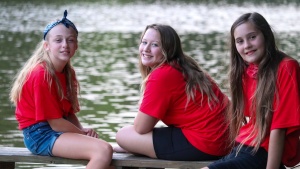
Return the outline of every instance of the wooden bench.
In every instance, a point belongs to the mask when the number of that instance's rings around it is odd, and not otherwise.
[[[142,156],[136,156],[131,154],[123,153],[114,153],[112,160],[111,165],[116,167],[117,169],[140,168],[169,168],[192,169],[198,169],[202,167],[206,166],[212,162],[208,161],[173,161],[154,159],[149,158]],[[0,169],[15,169],[15,163],[19,162],[28,163],[39,163],[62,164],[75,164],[86,165],[88,161],[86,160],[76,160],[56,157],[42,156],[35,155],[33,154],[25,148],[17,147],[0,147]]]

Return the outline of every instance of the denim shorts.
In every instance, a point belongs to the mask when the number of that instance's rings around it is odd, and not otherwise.
[[[53,156],[52,151],[53,146],[57,138],[62,134],[64,133],[60,132],[57,132],[53,130],[52,129],[48,123],[49,122],[41,122],[32,125],[24,129],[23,128],[24,142],[25,146],[34,154],[46,156]]]
[[[253,147],[246,146],[242,146],[242,147],[238,154],[236,156],[237,151],[237,147],[234,148],[231,153],[226,156],[223,158],[209,165],[208,166],[209,169],[266,169],[268,154],[268,153],[265,149],[261,148],[259,148],[257,152],[253,154]],[[285,169],[284,165],[282,163],[279,168],[280,169]]]
[[[153,143],[155,152],[158,159],[171,160],[190,161],[194,161],[215,160],[220,159],[221,157],[208,154],[201,151],[194,147],[186,138],[182,132],[183,131],[179,128],[175,128],[177,127],[169,126],[171,127],[154,128],[153,133]]]

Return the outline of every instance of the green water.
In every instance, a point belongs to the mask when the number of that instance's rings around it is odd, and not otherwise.
[[[70,19],[76,24],[79,31],[79,50],[72,61],[77,73],[81,88],[81,111],[78,115],[80,120],[85,127],[94,127],[103,139],[115,145],[115,133],[120,127],[132,123],[137,111],[137,102],[139,98],[139,85],[141,78],[137,68],[138,58],[138,43],[140,35],[146,25],[156,22],[168,24],[174,27],[180,35],[184,50],[198,61],[201,66],[215,79],[225,93],[227,93],[228,43],[228,35],[230,27],[234,20],[243,13],[256,11],[264,15],[276,32],[279,48],[300,61],[300,57],[299,38],[300,40],[299,5],[298,0],[284,1],[277,0],[267,1],[241,1],[235,0],[191,1],[152,1],[148,0],[144,2],[124,0],[106,1],[82,1],[76,0],[70,1],[66,0],[54,1],[23,1],[19,0],[7,1],[1,0],[0,5],[0,116],[0,146],[23,146],[22,135],[18,129],[14,116],[14,106],[8,101],[8,95],[12,79],[19,69],[28,58],[38,42],[42,39],[42,32],[45,25],[56,18],[61,18],[63,10],[68,9]],[[82,168],[82,166],[38,164],[18,164],[17,168]]]

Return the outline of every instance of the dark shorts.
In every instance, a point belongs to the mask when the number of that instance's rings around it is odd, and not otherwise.
[[[153,133],[153,140],[154,148],[156,155],[158,159],[170,160],[183,161],[194,161],[215,160],[220,159],[220,157],[207,154],[199,150],[189,143],[189,142],[185,137],[181,130],[181,129],[173,127],[164,127],[162,128],[154,128]]]
[[[266,150],[262,148],[258,148],[260,149],[254,154],[252,153],[253,147],[246,146],[242,146],[242,147],[237,156],[236,155],[237,151],[237,147],[234,148],[231,153],[219,160],[209,165],[209,169],[266,169],[268,154]],[[278,169],[285,169],[284,165],[281,164],[280,168]]]
[[[25,146],[34,154],[46,156],[53,156],[52,151],[52,149],[56,140],[62,133],[63,132],[57,132],[53,130],[47,122],[42,122],[35,124],[23,129],[24,141]]]

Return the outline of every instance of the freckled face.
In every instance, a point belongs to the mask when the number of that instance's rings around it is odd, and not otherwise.
[[[145,33],[142,39],[139,47],[139,51],[141,59],[142,64],[145,66],[154,67],[161,63],[162,62],[164,57],[162,52],[161,41],[160,35],[158,31],[152,28],[149,28]]]
[[[263,35],[261,31],[256,28],[253,23],[249,22],[245,22],[237,27],[234,31],[235,44],[238,52],[241,56],[245,62],[250,63],[259,64],[260,60],[261,61],[265,54],[265,40]]]

